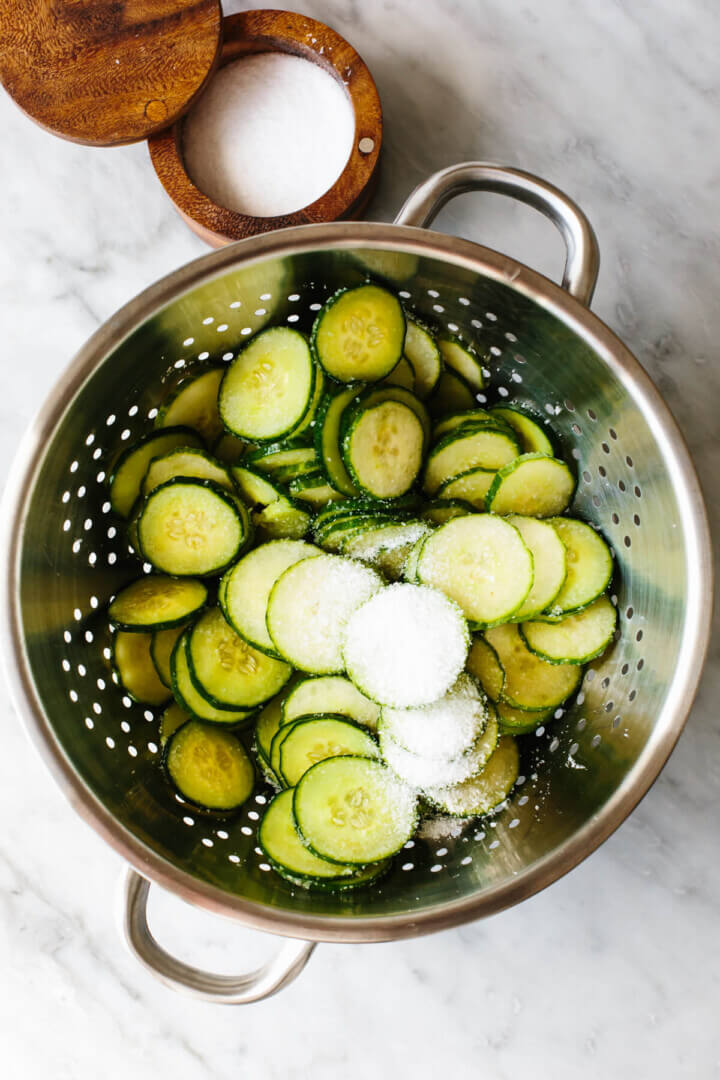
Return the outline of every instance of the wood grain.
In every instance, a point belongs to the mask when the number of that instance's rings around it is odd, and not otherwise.
[[[0,79],[10,95],[29,117],[55,134],[84,144],[107,146],[140,140],[174,122],[200,93],[219,60],[221,23],[220,0],[0,0]]]
[[[218,206],[195,186],[185,170],[182,157],[182,122],[148,140],[151,158],[158,176],[179,213],[194,232],[209,244],[216,247],[256,234],[280,228],[361,216],[376,182],[382,139],[382,110],[376,85],[365,63],[349,43],[325,24],[295,13],[275,10],[258,10],[240,13],[223,19],[223,45],[220,66],[254,53],[281,51],[301,57],[317,64],[342,83],[351,100],[355,118],[354,146],[345,168],[332,188],[322,197],[303,209],[291,214],[270,218],[252,217]]]

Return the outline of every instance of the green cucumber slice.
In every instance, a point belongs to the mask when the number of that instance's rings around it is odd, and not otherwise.
[[[607,596],[601,596],[580,612],[563,617],[559,622],[542,620],[526,622],[521,625],[520,631],[527,646],[536,654],[551,663],[584,664],[603,653],[613,638],[617,622],[617,611]]]
[[[344,645],[344,660],[349,677],[364,694],[380,704],[401,708],[428,704],[438,699],[452,686],[464,666],[469,644],[467,624],[458,606],[438,591],[409,583],[398,583],[381,590],[358,606],[347,622]]]
[[[189,720],[177,729],[169,738],[165,748],[164,763],[168,779],[184,800],[201,809],[226,812],[234,811],[244,804],[252,793],[255,777],[253,765],[241,743],[233,734],[196,720]]]
[[[228,465],[237,464],[243,457],[247,448],[247,444],[242,440],[231,434],[226,432],[216,441],[212,448],[215,456],[222,462]]]
[[[250,539],[251,531],[249,515],[244,504],[212,481],[188,480],[178,477],[157,488],[145,499],[137,524],[138,541],[143,555],[157,570],[176,576],[207,576],[217,574],[236,559]]]
[[[313,677],[302,679],[288,695],[283,704],[281,726],[303,717],[321,713],[344,716],[373,731],[377,728],[380,712],[379,707],[359,691],[350,680],[341,675]]]
[[[500,701],[496,706],[499,721],[500,735],[520,735],[533,732],[553,716],[555,708],[539,711],[525,710],[512,707]]]
[[[256,442],[272,442],[289,435],[301,424],[311,406],[316,386],[316,371],[308,342],[300,332],[287,327],[275,327],[259,333],[246,344],[229,366],[221,383],[218,400],[220,415],[225,426],[232,434]]]
[[[271,590],[275,582],[284,571],[301,560],[321,553],[319,549],[304,541],[286,540],[277,540],[261,545],[246,555],[227,572],[223,580],[218,599],[227,623],[249,644],[270,656],[279,658],[267,630],[266,622],[267,606]]]
[[[473,409],[477,403],[474,390],[470,384],[456,372],[446,369],[441,374],[435,388],[427,400],[428,409],[432,418],[442,418],[450,414]]]
[[[443,482],[438,490],[438,497],[443,499],[454,498],[459,498],[470,504],[473,510],[482,511],[486,510],[486,497],[494,481],[497,474],[495,470],[476,467],[461,473]]]
[[[481,359],[472,349],[457,338],[440,338],[437,342],[445,366],[462,377],[476,391],[481,391],[484,385]]]
[[[241,465],[231,466],[231,474],[245,502],[251,509],[252,522],[265,540],[280,539],[301,539],[308,531],[311,521],[310,514],[300,505],[288,497],[269,479],[254,470]]]
[[[422,548],[428,536],[421,536],[415,543],[408,553],[406,557],[402,572],[402,577],[405,582],[412,584],[419,584],[417,576],[417,566]]]
[[[307,847],[322,858],[342,863],[366,865],[391,857],[411,838],[417,826],[417,802],[415,794],[396,778],[391,771],[379,762],[365,757],[344,756],[331,758],[320,762],[307,771],[295,789],[293,810],[298,829]]]
[[[179,447],[160,457],[153,459],[149,466],[142,483],[142,493],[145,497],[158,487],[170,480],[179,477],[194,479],[210,480],[232,492],[236,489],[226,468],[204,450],[184,447]]]
[[[329,376],[337,381],[346,383],[360,379],[367,381],[377,381],[389,374],[401,359],[405,334],[405,319],[400,302],[393,294],[375,285],[367,284],[354,288],[341,290],[328,300],[316,318],[312,332],[312,347],[318,362]]]
[[[190,376],[182,381],[160,411],[155,421],[155,426],[159,428],[182,425],[196,430],[208,444],[212,445],[222,434],[223,426],[218,410],[217,400],[220,384],[225,373],[225,368],[212,368]]]
[[[551,664],[537,656],[528,649],[516,625],[508,624],[490,629],[485,632],[486,639],[496,652],[505,673],[505,680],[500,698],[512,707],[538,711],[560,706],[578,687],[582,674],[581,668],[574,664]]]
[[[338,756],[353,755],[373,758],[379,755],[377,745],[366,730],[344,718],[330,715],[302,719],[290,725],[291,729],[282,741],[279,751],[279,771],[288,786],[294,787],[308,770],[319,761]]]
[[[433,448],[427,458],[424,480],[424,489],[429,495],[437,492],[445,481],[476,467],[492,470],[498,470],[518,456],[519,448],[514,438],[501,429],[490,425],[475,424],[462,427],[445,435]]]
[[[305,438],[309,438],[312,434],[310,430],[315,423],[319,407],[325,393],[326,380],[322,370],[316,366],[315,371],[315,386],[309,406],[304,416],[300,422],[290,433],[293,439]]]
[[[186,625],[184,623],[179,626],[165,630],[158,630],[153,632],[150,647],[151,658],[160,679],[168,688],[172,688],[172,679],[170,662],[173,650]]]
[[[294,725],[294,723],[277,729],[274,734],[270,745],[269,766],[281,787],[288,787],[280,770],[280,754],[282,743],[287,736]]]
[[[368,407],[355,414],[342,439],[343,459],[356,487],[376,499],[391,499],[404,495],[413,485],[422,465],[425,438],[422,425],[415,411],[399,401],[388,400]]]
[[[328,483],[324,471],[318,470],[293,478],[288,485],[288,490],[294,499],[307,503],[314,509],[322,508],[332,502],[342,501],[345,497]]]
[[[533,618],[550,607],[564,584],[567,574],[567,553],[565,547],[552,523],[531,517],[512,515],[505,519],[517,528],[533,557],[534,576],[533,585],[521,608],[514,614],[513,621],[525,621]]]
[[[254,710],[244,709],[232,710],[216,708],[197,690],[191,678],[187,655],[187,646],[188,632],[186,631],[178,641],[173,651],[171,658],[172,692],[178,705],[192,716],[207,722],[233,726],[245,722],[254,714]]]
[[[190,719],[190,715],[174,702],[163,711],[160,720],[160,726],[159,731],[161,747],[164,747],[172,734],[180,727]]]
[[[268,765],[270,761],[272,741],[282,722],[284,698],[288,688],[284,688],[285,692],[277,695],[263,707],[257,718],[255,726],[255,742],[258,754]],[[292,686],[292,679],[286,686]]]
[[[415,393],[415,376],[413,368],[406,356],[403,355],[398,363],[392,371],[382,381],[384,384],[401,387],[411,392]]]
[[[554,615],[568,614],[579,610],[591,603],[606,590],[612,577],[613,569],[612,555],[605,541],[590,525],[573,518],[556,518],[551,521],[567,550],[567,575],[564,585],[553,601],[550,613]]]
[[[448,415],[436,422],[433,427],[433,441],[436,442],[449,433],[469,424],[489,424],[494,427],[504,428],[505,425],[494,420],[489,411],[476,406],[472,408]]]
[[[247,464],[263,473],[273,476],[280,472],[280,479],[292,478],[283,472],[288,468],[309,467],[317,467],[317,456],[313,447],[305,445],[293,445],[294,439],[289,442],[264,446],[246,455],[244,460]]]
[[[554,457],[554,449],[552,443],[539,423],[515,406],[495,406],[490,411],[493,417],[500,417],[517,433],[523,453],[540,453],[550,457]]]
[[[417,541],[431,532],[430,528],[425,522],[407,521],[406,522],[375,525],[362,533],[352,535],[342,545],[342,553],[347,556],[358,559],[371,565],[390,580],[398,580],[402,573],[408,554]]]
[[[575,479],[565,461],[534,453],[522,455],[499,469],[485,501],[490,512],[501,515],[516,514],[544,518],[552,517],[562,513],[571,502],[575,489]]]
[[[474,680],[465,674],[461,674],[447,693],[435,702],[419,708],[399,709],[382,707],[380,729],[402,748],[422,757],[450,760],[472,751],[485,728],[488,718],[488,712],[485,701]]]
[[[129,517],[140,494],[142,482],[152,460],[178,447],[202,447],[202,442],[197,433],[188,428],[181,427],[153,432],[126,449],[117,460],[109,481],[111,507],[114,512],[125,519]]]
[[[227,622],[219,608],[212,608],[204,612],[189,631],[186,649],[191,679],[199,693],[218,709],[249,709],[261,705],[277,694],[290,678],[292,671],[289,665],[256,649],[240,637]]]
[[[132,699],[140,703],[155,706],[163,705],[171,696],[170,691],[160,678],[153,663],[150,651],[152,636],[148,634],[134,632],[118,631],[113,635],[112,649],[114,669],[123,687]]]
[[[321,460],[328,479],[333,487],[345,495],[357,495],[358,491],[349,474],[342,459],[340,448],[340,426],[344,410],[355,398],[362,389],[362,384],[352,384],[347,387],[326,395],[321,403],[315,428],[316,450]]]
[[[108,609],[109,621],[119,629],[138,632],[167,629],[181,625],[202,609],[207,601],[207,587],[200,581],[191,579],[179,580],[161,575],[146,575],[122,589],[111,602]]]
[[[437,343],[429,331],[411,316],[407,316],[404,352],[412,367],[415,378],[415,384],[414,391],[421,400],[425,400],[434,390],[442,373],[443,363]]]
[[[348,620],[355,609],[382,586],[382,579],[371,569],[359,563],[328,554],[322,554],[302,561],[286,570],[275,583],[271,591],[267,609],[267,628],[278,652],[298,669],[317,674],[335,674],[343,671],[342,646]]]
[[[496,651],[481,635],[475,635],[468,656],[465,669],[476,678],[489,698],[496,703],[500,700],[505,682],[505,673]]]
[[[385,862],[358,871],[357,867],[330,862],[315,855],[304,845],[297,830],[293,810],[294,789],[279,792],[266,809],[258,833],[258,843],[270,863],[277,872],[292,883],[308,888],[343,889],[356,888],[376,879],[388,867]]]
[[[475,512],[475,508],[470,503],[460,499],[437,498],[429,501],[419,515],[421,519],[429,522],[433,525],[441,525],[456,517],[466,516]]]
[[[444,812],[456,817],[473,817],[491,813],[504,802],[517,782],[519,771],[519,755],[515,739],[509,736],[502,736],[495,750],[480,773],[462,783],[449,787],[436,787],[425,790],[425,794],[430,802]]]
[[[439,589],[456,602],[469,620],[484,626],[507,621],[523,604],[533,584],[533,562],[531,553],[516,528],[503,519],[489,514],[475,514],[470,516],[452,519],[425,540],[417,565],[417,576],[421,582]]]
[[[424,793],[429,788],[460,783],[477,774],[484,766],[496,748],[499,735],[496,713],[493,705],[488,705],[487,723],[470,751],[451,759],[425,756],[413,753],[403,748],[380,727],[380,745],[383,756],[388,765],[402,780],[415,789]]]

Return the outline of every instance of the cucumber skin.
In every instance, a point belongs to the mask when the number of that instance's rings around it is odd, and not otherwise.
[[[323,318],[339,299],[347,293],[354,291],[367,285],[374,285],[373,281],[365,281],[360,285],[346,286],[339,289],[326,300],[314,321],[310,336],[310,348],[316,364],[332,383],[341,387],[351,385],[353,379],[347,382],[337,379],[324,368],[317,347],[317,337],[320,327]],[[375,384],[391,373],[400,361],[403,355],[402,346],[396,362],[390,370],[374,380],[364,380],[370,384]],[[403,346],[407,327],[407,319],[402,304],[398,301],[404,324],[403,339]],[[382,285],[375,285],[375,287],[384,291],[391,292]],[[395,294],[391,293],[396,300]]]
[[[188,448],[205,449],[205,445],[200,435],[191,428],[183,426],[177,426],[152,430],[147,434],[122,451],[114,463],[108,481],[108,488],[111,505],[113,485],[119,471],[135,451],[147,444],[168,435],[181,434],[188,437]],[[122,521],[128,521],[134,514],[142,498],[141,493],[142,482],[141,478],[137,497],[126,519],[113,507],[113,514]]]
[[[114,628],[125,632],[152,633],[156,631],[176,628],[196,618],[208,605],[208,588],[200,578],[193,579],[199,581],[205,587],[205,598],[199,606],[180,617],[176,619],[150,624],[126,624],[108,615],[109,621]],[[134,583],[129,581],[123,589]]]
[[[342,477],[343,484],[338,484],[338,478],[332,476],[326,465],[323,449],[323,442],[325,421],[328,410],[337,396],[345,391],[356,389],[356,395],[362,392],[368,384],[362,382],[338,384],[336,389],[326,392],[319,404],[316,416],[314,430],[314,445],[321,469],[327,478],[329,484],[337,488],[341,494],[352,497],[356,497],[360,494],[355,487],[350,476],[347,483]],[[338,456],[342,459],[340,439],[341,422],[338,426],[338,443],[337,448]],[[353,403],[351,398],[346,405],[345,410]]]
[[[242,730],[248,727],[256,721],[258,709],[248,710],[248,715],[235,721],[210,720],[199,716],[188,706],[179,688],[175,674],[175,667],[172,659],[179,648],[185,648],[185,632],[178,640],[173,650],[171,658],[172,688],[172,694],[175,701],[191,718],[210,725],[214,724],[222,728],[233,731]],[[204,694],[200,694],[203,698],[207,700]],[[228,711],[241,711],[228,709]],[[208,701],[209,705],[213,704]]]
[[[527,649],[546,662],[554,665],[571,664],[581,666],[602,655],[611,644],[617,630],[618,620],[617,609],[615,609],[615,621],[611,632],[600,647],[581,658],[574,659],[551,657],[531,645],[527,638],[523,628],[523,623],[517,624],[520,634]],[[587,604],[579,611],[568,613],[573,615],[580,614],[592,604]],[[546,621],[551,623],[563,621],[561,619],[545,620],[539,619],[535,621]]]
[[[577,489],[577,479],[572,475],[572,471],[564,459],[552,458],[540,452],[528,452],[520,455],[514,460],[497,470],[495,478],[488,491],[485,501],[488,512],[492,512],[492,503],[494,498],[501,486],[503,480],[526,462],[533,460],[547,460],[563,465],[574,482],[573,490],[565,510],[571,505]],[[538,519],[551,522],[553,518],[562,515],[554,514],[549,517]]]

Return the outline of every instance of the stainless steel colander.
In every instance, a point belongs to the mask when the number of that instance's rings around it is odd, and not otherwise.
[[[351,223],[307,226],[252,238],[197,260],[146,290],[97,331],[62,377],[23,442],[6,491],[2,516],[7,593],[2,643],[15,700],[48,764],[76,808],[128,862],[126,934],[135,954],[167,983],[211,1000],[246,1003],[276,991],[303,968],[315,941],[381,941],[430,932],[498,911],[547,886],[595,849],[625,818],[656,778],[681,731],[697,686],[709,634],[711,566],[706,517],[695,473],[679,431],[650,380],[617,338],[587,308],[597,273],[597,245],[584,215],[561,192],[518,170],[476,163],[454,167],[432,177],[411,196],[394,225]],[[488,395],[532,401],[547,411],[580,480],[573,510],[599,525],[617,555],[615,590],[622,634],[615,647],[588,669],[579,697],[545,729],[522,740],[522,778],[506,808],[488,824],[470,823],[454,836],[410,842],[389,877],[373,890],[335,895],[294,889],[269,869],[257,847],[257,825],[269,792],[260,786],[235,821],[211,823],[175,801],[160,775],[157,717],[129,700],[111,679],[104,607],[109,596],[138,573],[121,528],[110,512],[105,476],[116,450],[146,431],[168,378],[197,359],[230,359],[242,339],[269,322],[308,325],[322,301],[339,286],[362,280],[368,271],[385,277],[420,318],[488,345],[491,356]],[[191,903],[289,939],[265,969],[237,978],[204,974],[168,956],[151,937],[144,915],[149,881],[156,881]],[[560,226],[568,251],[563,289],[505,255],[424,229],[446,199],[471,188],[498,191],[533,205]]]

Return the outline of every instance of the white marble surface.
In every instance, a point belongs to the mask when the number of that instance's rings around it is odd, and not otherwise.
[[[267,1080],[416,1076],[572,1078],[720,1076],[718,904],[720,900],[717,809],[720,799],[719,659],[716,645],[687,730],[659,782],[625,826],[584,865],[540,896],[489,921],[413,942],[368,947],[320,947],[300,981],[273,1000],[240,1012],[197,1004],[157,986],[123,951],[114,918],[120,862],[71,812],[29,747],[5,698],[0,786],[0,1047],[7,1080],[126,1080],[258,1077]],[[546,0],[541,4],[502,0],[328,0],[304,6],[348,35],[371,65],[383,96],[387,126],[383,176],[371,214],[387,220],[416,181],[442,165],[473,157],[519,164],[557,183],[580,200],[598,230],[604,261],[594,308],[628,342],[663,390],[688,437],[711,504],[720,505],[718,414],[720,395],[718,276],[720,257],[720,150],[718,144],[720,17],[712,0]],[[38,399],[96,325],[141,288],[203,250],[175,216],[153,175],[144,146],[97,152],[54,140],[29,123],[0,95],[3,165],[0,177],[0,461],[6,463]],[[561,267],[560,243],[545,222],[494,197],[466,197],[444,212],[437,225],[506,250],[552,275]],[[208,965],[229,971],[264,953],[271,943],[160,896],[154,904],[156,924],[172,924],[162,939]]]

